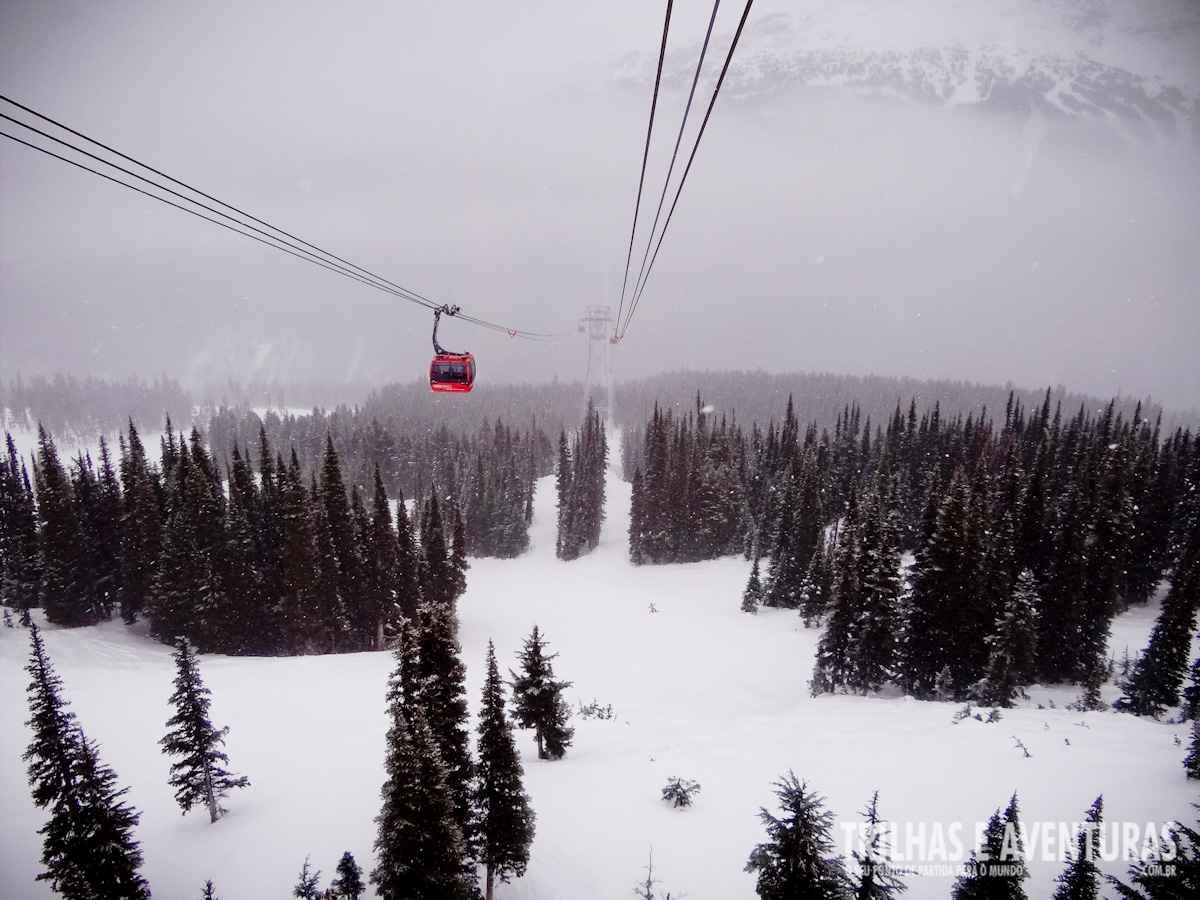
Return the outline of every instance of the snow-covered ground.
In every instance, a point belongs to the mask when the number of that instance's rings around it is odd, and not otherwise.
[[[527,876],[497,889],[498,898],[597,900],[631,896],[652,848],[659,893],[702,900],[751,900],[755,879],[742,871],[749,853],[764,837],[758,807],[776,808],[771,783],[790,770],[825,796],[840,822],[852,823],[877,789],[882,817],[897,822],[901,843],[924,830],[926,853],[909,865],[960,861],[973,844],[976,829],[1017,790],[1026,823],[1077,822],[1097,794],[1104,793],[1106,819],[1143,829],[1173,819],[1191,821],[1198,790],[1183,777],[1187,728],[1110,712],[1081,714],[1064,708],[1078,693],[1070,688],[1037,688],[1031,701],[994,723],[952,721],[956,706],[905,699],[807,695],[818,631],[804,629],[794,613],[766,610],[754,617],[737,609],[750,565],[741,559],[637,569],[627,562],[628,485],[609,477],[608,517],[599,549],[571,564],[554,559],[554,479],[539,482],[530,552],[516,560],[474,560],[459,613],[471,704],[478,707],[487,639],[494,640],[502,668],[513,666],[523,638],[536,622],[557,652],[556,673],[574,683],[570,699],[613,706],[614,720],[572,719],[577,734],[565,760],[539,762],[529,733],[518,733],[538,826]],[[201,657],[201,672],[213,695],[213,723],[230,726],[227,748],[233,770],[250,778],[251,786],[228,797],[229,814],[211,826],[202,809],[181,817],[167,782],[170,761],[159,753],[174,670],[169,649],[113,623],[87,629],[46,629],[46,644],[72,708],[139,810],[145,873],[156,897],[193,900],[210,878],[222,900],[289,897],[305,856],[328,877],[346,849],[369,871],[383,779],[386,680],[394,661],[385,653],[281,659]],[[52,896],[44,884],[36,884],[43,813],[32,806],[23,766],[27,634],[0,627],[0,896],[17,900]],[[1143,648],[1157,609],[1153,606],[1124,615],[1115,624],[1112,647]],[[698,780],[703,788],[691,810],[673,811],[658,798],[669,775]],[[1061,867],[1057,846],[1031,866],[1030,898],[1047,898]],[[947,897],[952,879],[930,875],[907,878],[913,900]],[[1127,863],[1111,862],[1105,870],[1122,874]],[[939,835],[948,853],[936,854]]]

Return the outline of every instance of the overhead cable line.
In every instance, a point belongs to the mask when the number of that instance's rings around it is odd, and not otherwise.
[[[746,4],[706,112],[678,187],[666,220],[647,269],[640,285],[637,289],[623,327],[618,330],[617,339],[623,338],[627,328],[639,303],[671,220],[687,177],[690,172],[697,151],[731,62],[735,50],[752,6],[753,0],[747,0]]]
[[[178,198],[184,201],[261,235],[260,242],[282,249],[290,247],[289,253],[333,271],[350,276],[363,283],[377,287],[404,299],[413,300],[400,290],[374,280],[369,281],[346,266],[328,262],[312,252],[292,244],[208,205],[195,200],[71,143],[0,112],[0,118],[14,123],[52,141]],[[116,178],[104,176],[110,180],[185,211],[195,211]],[[199,217],[216,224],[225,224],[202,214],[196,213]],[[6,136],[39,150],[38,146],[22,141],[5,133]],[[81,164],[79,167],[95,174],[104,174]],[[50,156],[70,162],[68,158],[46,151]],[[254,236],[238,228],[229,228],[237,233]],[[422,301],[429,309],[437,309],[436,305],[426,301]]]
[[[108,145],[30,108],[1,94],[0,99],[36,117],[169,181],[267,228],[322,255],[352,268],[367,276],[390,286],[411,297],[416,302],[436,309],[438,304],[374,274],[260,219],[238,208],[204,192]],[[37,130],[7,116],[3,116],[32,130]],[[147,179],[134,175],[142,180],[152,183]],[[189,198],[188,202],[197,203]],[[105,161],[109,165],[116,165]]]
[[[8,139],[122,186],[190,214],[279,250],[286,252],[305,261],[314,263],[339,274],[347,274],[330,265],[305,256],[281,244],[272,243],[264,239],[240,230],[228,224],[181,205],[66,157],[5,132],[0,132],[0,136]],[[380,286],[357,276],[350,275],[361,283],[373,287]]]
[[[439,304],[297,237],[102,143],[0,94],[1,100],[86,141],[240,215],[277,233],[271,234],[189,197],[155,181],[5,114],[0,113],[0,117],[163,191],[236,224],[236,227],[44,148],[1,131],[2,136],[149,197],[314,264],[428,309],[435,310],[442,308]],[[513,337],[544,339],[560,337],[566,334],[548,334],[522,331],[460,314],[458,317],[477,325],[506,333]]]
[[[635,298],[644,273],[657,230],[661,214],[686,126],[688,118],[711,37],[713,28],[721,0],[715,0],[711,16],[701,50],[669,166],[663,185],[654,220],[635,284]]]
[[[619,323],[623,307],[636,230],[652,132],[667,43],[673,0],[668,0],[667,5],[653,94],[646,140],[630,239],[618,313],[616,321]]]

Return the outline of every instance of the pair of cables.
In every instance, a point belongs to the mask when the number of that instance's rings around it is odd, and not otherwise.
[[[643,190],[672,12],[673,0],[668,0],[640,177],[614,338],[614,342],[622,340],[639,304],[694,160],[750,11],[753,0],[747,0],[687,162],[661,230],[658,226],[711,37],[720,2],[715,0],[673,152],[643,258],[631,292],[629,309],[622,322]]]
[[[432,311],[445,310],[445,306],[342,258],[165,173],[6,96],[0,95],[5,111],[0,111],[0,121],[20,129],[25,138],[0,130],[0,136],[251,239],[328,270]],[[538,340],[550,339],[562,336],[518,330],[457,312],[456,318],[487,329],[503,332],[510,336]],[[72,152],[73,158],[50,147]],[[45,130],[46,125],[58,133]]]

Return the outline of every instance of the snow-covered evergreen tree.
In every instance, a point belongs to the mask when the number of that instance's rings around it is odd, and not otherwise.
[[[1159,716],[1166,709],[1179,703],[1181,687],[1187,670],[1197,613],[1200,609],[1200,545],[1191,557],[1187,558],[1176,573],[1153,629],[1148,647],[1138,660],[1132,674],[1123,685],[1123,695],[1117,702],[1117,707],[1141,715]],[[1200,537],[1192,543],[1200,544]]]
[[[489,641],[479,727],[478,758],[474,796],[479,860],[486,868],[486,900],[492,900],[495,879],[507,883],[511,877],[520,877],[525,871],[534,834],[534,815],[529,797],[523,787],[523,771],[514,741],[511,724],[505,713],[504,689],[495,656],[494,645]]]
[[[974,641],[983,646],[984,633],[992,624],[975,622],[969,612],[979,595],[977,537],[974,531],[970,487],[965,472],[957,470],[940,502],[934,490],[930,492],[922,527],[923,535],[913,571],[913,593],[907,627],[903,669],[906,687],[918,696],[927,697],[935,690],[938,675],[944,667],[949,667],[952,680],[957,687],[972,683],[982,674],[971,671],[969,648]]]
[[[603,423],[590,398],[580,431],[568,445],[566,433],[560,435],[558,486],[559,505],[556,550],[558,557],[565,560],[574,559],[598,546],[601,525],[604,520],[605,487],[604,482],[607,459],[607,444]]]
[[[384,900],[411,900],[415,897],[445,900],[470,900],[476,889],[467,874],[467,848],[455,816],[454,805],[439,751],[419,704],[411,709],[411,726],[397,703],[391,705],[391,726],[387,734],[386,781],[382,790],[383,804],[376,822],[378,829],[375,845],[377,864],[369,879]]]
[[[39,424],[37,465],[35,471],[38,523],[43,578],[41,604],[49,621],[55,624],[70,626],[93,624],[104,618],[104,612],[97,602],[91,587],[86,559],[86,548],[75,493],[67,473],[60,462],[53,439]]]
[[[514,707],[513,716],[522,728],[535,730],[539,759],[557,760],[564,756],[575,731],[567,725],[570,711],[561,694],[572,682],[556,681],[551,663],[559,654],[545,654],[546,645],[536,624],[518,656],[523,671],[518,675],[510,670]]]
[[[60,800],[54,814],[41,833],[46,835],[42,858],[48,870],[37,878],[51,882],[51,887],[69,900],[145,900],[150,897],[149,887],[138,871],[142,864],[142,854],[132,834],[140,815],[120,799],[128,788],[117,788],[115,771],[99,761],[96,744],[79,733],[72,786]]]
[[[756,555],[753,561],[750,575],[742,597],[740,611],[756,614],[759,606],[762,601],[763,590],[759,570],[759,561]]]
[[[34,737],[24,754],[35,805],[51,809],[51,818],[38,832],[44,836],[42,863],[47,869],[36,878],[50,883],[52,889],[70,900],[148,900],[151,891],[138,872],[143,860],[137,843],[131,834],[140,816],[120,799],[128,790],[116,788],[116,773],[99,761],[95,744],[87,739],[59,695],[61,683],[52,668],[38,629],[31,625],[31,658],[25,670],[32,676],[29,698],[31,717],[27,722]]]
[[[999,810],[992,816],[984,833],[982,846],[977,851],[973,850],[966,868],[967,872],[956,879],[952,893],[952,900],[1027,900],[1022,882],[1029,877],[1019,822],[1017,798],[1015,792],[1003,815]]]
[[[1158,853],[1148,858],[1139,859],[1131,865],[1128,872],[1131,884],[1127,884],[1112,876],[1107,876],[1107,881],[1124,900],[1190,900],[1200,894],[1200,831],[1177,822],[1170,832],[1168,840],[1158,844]],[[1170,859],[1170,864],[1164,865],[1162,860]]]
[[[28,764],[28,775],[35,805],[42,809],[57,802],[69,788],[74,778],[73,769],[78,740],[78,727],[74,714],[66,709],[67,703],[60,698],[61,681],[53,671],[39,627],[30,624],[31,658],[25,669],[33,679],[29,686],[29,703],[31,716],[27,723],[34,736],[23,757]]]
[[[858,864],[859,872],[852,877],[854,900],[892,900],[908,888],[895,873],[890,858],[886,830],[878,812],[878,791],[875,791],[867,807],[862,814],[866,820],[866,843],[862,853],[856,850],[851,852]]]
[[[757,846],[750,855],[744,871],[758,874],[756,890],[761,900],[792,900],[797,897],[815,900],[848,900],[852,887],[841,858],[831,856],[833,813],[823,809],[823,799],[790,773],[775,784],[783,816],[779,818],[764,808],[760,810],[760,818],[767,829],[768,841]]]
[[[846,689],[850,685],[851,653],[858,636],[857,630],[862,606],[862,587],[858,563],[859,539],[856,500],[852,490],[845,521],[838,534],[833,555],[833,560],[828,621],[818,645],[810,689],[812,695]]]
[[[869,500],[859,535],[857,567],[859,571],[860,605],[853,629],[853,640],[849,648],[847,682],[851,689],[865,694],[877,691],[892,679],[897,667],[897,635],[901,628],[901,606],[903,591],[900,573],[900,517],[889,488],[882,484],[876,486]]]
[[[1189,751],[1183,762],[1187,778],[1191,779],[1200,780],[1200,720],[1192,720],[1192,738]]]
[[[806,627],[812,627],[818,623],[828,609],[831,586],[831,574],[823,542],[819,542],[813,553],[802,581],[799,594],[800,614]]]
[[[37,524],[37,510],[28,472],[17,451],[11,434],[5,434],[5,454],[0,459],[0,602],[22,612],[35,607],[40,601],[42,573]]]
[[[320,871],[311,871],[309,857],[306,856],[297,883],[293,889],[293,897],[299,900],[322,900],[323,892],[319,889]]]
[[[1025,568],[1018,577],[1016,586],[1006,602],[1002,616],[997,620],[995,633],[987,639],[990,650],[987,674],[979,686],[979,701],[986,706],[1007,708],[1012,706],[1013,699],[1023,686],[1032,683],[1035,676],[1037,632],[1036,626],[1037,591],[1033,573]]]
[[[1096,862],[1100,858],[1103,799],[1101,795],[1095,800],[1087,812],[1084,825],[1076,837],[1068,868],[1056,879],[1058,885],[1051,900],[1095,900],[1099,895],[1101,875]]]
[[[336,868],[336,876],[331,883],[331,890],[339,900],[357,900],[366,891],[366,886],[362,879],[363,871],[349,851],[345,851],[340,859]]]
[[[469,710],[465,686],[466,671],[461,659],[461,648],[457,638],[458,622],[453,610],[446,604],[426,603],[421,607],[420,626],[416,639],[419,680],[417,699],[438,749],[445,776],[454,804],[456,822],[462,835],[469,841],[471,837],[471,782],[474,768],[470,753]]]
[[[211,822],[215,822],[226,810],[220,806],[220,801],[230,790],[250,785],[247,777],[234,775],[227,770],[228,758],[222,748],[229,727],[216,729],[209,718],[210,692],[202,683],[194,650],[186,639],[179,639],[175,655],[176,669],[175,690],[170,700],[176,711],[166,724],[170,730],[160,742],[167,755],[183,757],[171,766],[170,784],[176,791],[175,798],[185,813],[195,805],[202,804],[207,807]]]

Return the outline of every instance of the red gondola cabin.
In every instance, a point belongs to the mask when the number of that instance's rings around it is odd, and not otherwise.
[[[430,388],[436,392],[469,392],[472,388],[476,372],[474,357],[469,353],[464,355],[450,354],[437,355],[432,361],[430,371]]]

